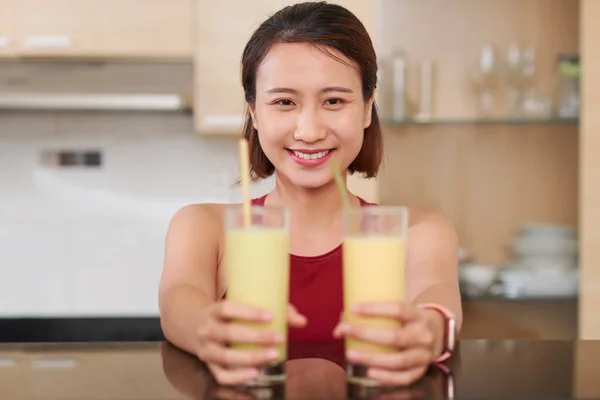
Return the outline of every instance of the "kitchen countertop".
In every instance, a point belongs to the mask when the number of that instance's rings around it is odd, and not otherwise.
[[[62,343],[8,344],[0,345],[0,399],[78,399],[135,400],[291,398],[315,399],[372,398],[382,399],[443,398],[453,397],[475,399],[498,398],[527,399],[600,398],[600,366],[596,361],[600,356],[600,341],[512,341],[464,340],[459,343],[458,351],[448,365],[450,373],[433,366],[424,378],[410,388],[398,388],[380,392],[346,384],[344,371],[339,365],[343,360],[343,345],[341,341],[296,343],[290,346],[290,356],[286,366],[288,377],[285,385],[249,393],[217,386],[201,362],[166,342]]]
[[[569,299],[534,299],[509,300],[481,299],[463,302],[463,323],[459,339],[506,339],[521,340],[525,339],[562,340],[576,340],[578,336],[578,301]]]

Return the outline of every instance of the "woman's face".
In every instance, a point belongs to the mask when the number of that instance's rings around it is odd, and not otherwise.
[[[372,99],[366,102],[363,98],[361,76],[349,59],[332,49],[327,50],[345,61],[348,65],[333,58],[315,46],[307,43],[281,43],[272,47],[258,69],[256,79],[256,102],[251,108],[254,126],[257,131],[262,149],[275,168],[279,176],[303,188],[317,188],[330,183],[333,177],[328,165],[328,159],[335,158],[343,173],[360,152],[363,141],[364,129],[371,124]]]

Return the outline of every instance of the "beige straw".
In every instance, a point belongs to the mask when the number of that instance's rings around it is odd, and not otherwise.
[[[251,211],[250,188],[250,179],[249,156],[249,148],[248,141],[243,137],[239,142],[239,151],[240,173],[240,178],[242,190],[242,200],[243,208],[244,226],[248,229],[251,225]]]
[[[338,189],[345,209],[347,213],[349,220],[349,230],[352,235],[358,232],[357,224],[351,212],[351,208],[350,199],[347,192],[340,169],[335,159],[332,157],[329,161],[329,165],[332,172]]]

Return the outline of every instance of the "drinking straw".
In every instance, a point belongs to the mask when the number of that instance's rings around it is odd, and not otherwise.
[[[242,198],[243,210],[244,226],[248,229],[251,225],[251,211],[250,188],[250,178],[249,155],[249,148],[248,141],[243,137],[239,142],[239,152],[240,174],[240,179],[242,190]]]
[[[332,172],[343,203],[345,209],[347,213],[349,220],[349,229],[350,233],[355,233],[358,231],[356,222],[351,213],[351,208],[350,199],[347,192],[340,169],[335,159],[331,158],[329,161],[329,165]]]

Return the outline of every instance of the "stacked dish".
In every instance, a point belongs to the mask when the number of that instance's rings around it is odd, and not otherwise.
[[[545,224],[528,224],[520,227],[518,234],[511,243],[512,252],[515,257],[512,267],[501,271],[500,280],[509,292],[517,292],[522,295],[533,296],[572,296],[577,294],[579,281],[578,270],[578,243],[577,232],[574,228],[565,226]]]

